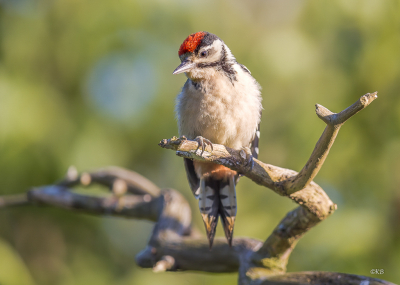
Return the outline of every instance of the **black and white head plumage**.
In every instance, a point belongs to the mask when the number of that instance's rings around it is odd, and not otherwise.
[[[190,75],[196,78],[200,78],[207,75],[206,73],[212,69],[223,72],[229,78],[232,83],[236,80],[236,72],[232,65],[238,64],[235,58],[228,47],[226,45],[219,37],[211,33],[205,32],[198,32],[187,37],[181,46],[178,53],[182,63],[174,72],[174,74],[185,72],[190,72]],[[243,67],[247,72],[248,72],[247,68]]]

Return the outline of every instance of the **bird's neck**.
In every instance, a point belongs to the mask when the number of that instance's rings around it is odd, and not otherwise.
[[[192,82],[201,84],[202,83],[210,81],[214,81],[225,77],[232,81],[235,80],[236,72],[235,66],[236,62],[226,61],[221,62],[217,62],[211,67],[196,68],[186,73],[187,78],[191,80]]]

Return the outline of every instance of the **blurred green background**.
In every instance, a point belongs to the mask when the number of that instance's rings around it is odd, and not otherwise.
[[[303,237],[289,260],[288,271],[336,271],[378,277],[394,282],[400,282],[400,134],[400,2],[394,0],[274,1],[230,1],[40,0],[0,0],[0,195],[20,193],[32,186],[50,184],[64,176],[68,167],[73,164],[81,171],[109,165],[118,165],[137,171],[160,186],[179,189],[192,204],[194,225],[204,230],[196,203],[189,189],[181,159],[156,145],[160,140],[178,134],[174,112],[174,100],[185,80],[184,75],[173,76],[172,72],[179,63],[178,47],[189,34],[203,30],[217,34],[226,42],[239,62],[247,66],[263,88],[264,108],[261,129],[260,159],[265,162],[297,170],[302,168],[325,126],[315,115],[314,104],[318,103],[337,113],[368,92],[379,91],[379,99],[345,124],[316,180],[338,206],[336,213]],[[29,207],[0,209],[0,284],[98,284],[236,284],[237,274],[165,273],[156,274],[135,265],[134,256],[145,246],[153,225],[149,222],[108,217],[97,217],[51,208]],[[234,235],[265,239],[286,212],[297,206],[243,177],[238,186],[239,211]],[[370,275],[371,269],[384,269],[384,275]],[[222,236],[224,232],[219,227],[217,235]]]

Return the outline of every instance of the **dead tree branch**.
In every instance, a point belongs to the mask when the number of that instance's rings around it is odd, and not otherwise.
[[[166,271],[189,270],[207,272],[239,272],[239,284],[358,284],[362,281],[367,281],[371,284],[392,284],[378,279],[354,275],[328,272],[304,272],[284,274],[290,254],[298,241],[308,230],[332,214],[336,207],[319,185],[312,181],[322,166],[340,128],[346,120],[370,104],[376,97],[376,93],[364,95],[354,104],[342,112],[335,114],[320,105],[316,105],[316,113],[327,125],[310,158],[300,173],[261,162],[255,158],[249,164],[245,154],[222,145],[215,144],[212,151],[208,146],[204,152],[198,149],[198,143],[184,138],[164,140],[160,143],[162,147],[175,150],[178,156],[212,162],[224,165],[243,174],[258,184],[271,189],[278,194],[290,198],[300,206],[288,213],[264,242],[249,238],[235,238],[231,249],[225,239],[217,238],[211,251],[207,240],[191,227],[191,210],[186,200],[178,191],[171,189],[160,189],[150,181],[137,173],[116,167],[111,167],[81,174],[74,168],[69,169],[66,178],[54,185],[33,188],[25,195],[0,197],[0,208],[27,203],[38,205],[47,205],[99,215],[113,215],[153,221],[155,225],[147,247],[136,256],[137,265],[146,268],[153,268],[154,272]],[[73,192],[74,186],[88,186],[98,184],[107,187],[111,193],[100,197],[80,194]]]
[[[359,100],[349,107],[339,113],[333,113],[326,108],[316,103],[316,113],[319,118],[324,121],[327,125],[322,135],[316,145],[309,159],[303,168],[294,178],[287,180],[285,186],[290,194],[300,190],[307,186],[315,177],[321,168],[335,140],[340,128],[345,122],[347,120],[354,115],[365,108],[377,98],[377,92],[372,93],[368,93],[362,96]]]
[[[143,195],[124,195],[120,197],[113,195],[109,195],[106,197],[100,197],[84,195],[71,192],[72,189],[58,185],[49,185],[51,186],[38,187],[33,189],[28,192],[28,200],[31,202],[46,205],[50,205],[61,208],[73,210],[78,210],[97,215],[112,215],[130,217],[137,219],[144,219],[152,221],[157,221],[161,202],[160,198],[152,198],[149,194]]]
[[[250,163],[246,163],[246,159],[242,152],[220,145],[214,144],[212,149],[208,145],[204,152],[199,147],[197,141],[188,140],[184,137],[179,138],[165,139],[160,142],[161,147],[175,150],[177,155],[182,157],[212,162],[223,165],[241,173],[255,182],[272,190],[280,195],[288,197],[301,206],[287,214],[264,243],[262,247],[252,255],[252,268],[243,268],[243,274],[252,279],[258,279],[261,275],[265,275],[266,267],[270,273],[284,272],[291,252],[304,233],[333,213],[337,206],[329,198],[320,186],[312,181],[320,170],[332,146],[340,128],[347,119],[366,107],[377,98],[377,93],[363,95],[356,103],[339,113],[333,113],[321,105],[316,104],[316,113],[327,125],[308,161],[299,173],[294,171],[267,164],[255,159]]]

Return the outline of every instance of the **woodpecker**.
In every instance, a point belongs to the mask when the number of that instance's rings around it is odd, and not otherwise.
[[[258,156],[259,128],[262,108],[260,86],[245,66],[238,63],[225,43],[214,34],[202,31],[189,35],[181,45],[178,54],[182,63],[174,70],[173,74],[185,73],[187,80],[176,100],[176,114],[178,122],[179,134],[198,142],[203,151],[206,145],[221,144],[237,150],[245,150],[249,158]],[[188,180],[193,193],[198,200],[200,210],[205,226],[210,247],[211,249],[214,238],[219,215],[220,216],[228,243],[232,247],[233,232],[237,209],[235,186],[240,175],[235,171],[223,166],[208,162],[195,161],[184,158],[184,163]]]

